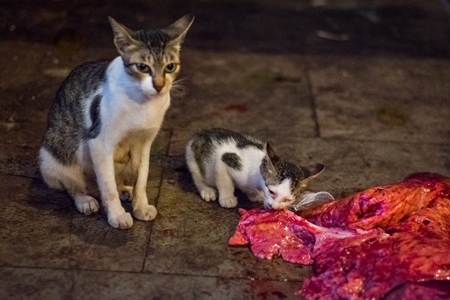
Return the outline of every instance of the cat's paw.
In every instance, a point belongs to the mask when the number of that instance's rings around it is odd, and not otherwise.
[[[142,206],[137,208],[133,210],[133,214],[136,219],[143,221],[150,221],[154,219],[156,217],[157,213],[155,206],[151,205],[145,205],[147,206]]]
[[[121,186],[119,190],[119,197],[121,201],[123,201],[132,202],[133,196],[133,187],[131,186]]]
[[[208,202],[211,201],[215,201],[216,199],[216,193],[215,189],[208,187],[206,187],[200,191],[201,198]]]
[[[133,219],[130,213],[126,212],[117,216],[108,216],[108,222],[111,226],[115,228],[126,229],[131,228],[133,224]]]
[[[87,195],[80,195],[75,197],[74,201],[77,208],[80,212],[86,215],[90,215],[90,214],[98,212],[99,208],[99,204],[97,200],[91,196]]]
[[[236,206],[237,204],[237,198],[235,196],[231,196],[229,197],[219,198],[219,202],[222,207],[227,208],[231,208]]]

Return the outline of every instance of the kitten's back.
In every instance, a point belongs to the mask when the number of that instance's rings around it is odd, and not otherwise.
[[[214,128],[210,129],[207,129],[195,134],[191,141],[190,146],[196,155],[196,159],[206,158],[210,158],[217,147],[224,144],[229,143],[235,144],[238,149],[241,149],[249,147],[254,147],[262,151],[264,147],[263,143],[256,139],[250,136],[229,130],[221,128]]]

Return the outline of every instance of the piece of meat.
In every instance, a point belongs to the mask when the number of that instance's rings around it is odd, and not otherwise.
[[[271,259],[275,255],[281,256],[285,260],[293,263],[304,264],[311,264],[312,260],[312,254],[318,247],[318,251],[326,245],[337,239],[341,239],[345,237],[355,237],[358,239],[363,239],[367,236],[372,236],[376,234],[372,231],[354,230],[344,230],[337,228],[327,228],[314,225],[303,218],[288,210],[268,211],[258,209],[248,210],[240,209],[241,219],[237,227],[236,232],[229,240],[229,245],[245,245],[249,244],[254,255],[260,258]]]
[[[394,290],[387,295],[383,300],[396,300],[400,299],[419,300],[443,300],[450,299],[450,286],[448,282],[444,281],[427,281],[429,282],[417,283],[408,283]]]
[[[333,201],[301,215],[313,223],[319,225],[326,227],[345,227],[367,229],[378,227],[386,228],[397,224],[403,217],[415,212],[427,206],[436,199],[441,198],[450,198],[450,179],[437,174],[429,173],[417,173],[410,176],[400,183],[386,186],[380,186],[371,188],[344,199]]]
[[[372,188],[349,197],[326,204],[304,215],[311,223],[289,211],[268,211],[254,210],[243,212],[235,234],[230,240],[230,244],[250,244],[253,252],[258,257],[271,259],[273,255],[281,255],[284,259],[295,263],[308,264],[312,262],[314,276],[306,280],[298,293],[308,299],[396,299],[397,295],[403,299],[450,299],[450,179],[436,174],[423,173],[410,176],[400,183],[392,185]]]

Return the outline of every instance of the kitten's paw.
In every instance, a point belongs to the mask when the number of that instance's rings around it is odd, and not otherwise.
[[[208,202],[211,201],[215,201],[216,199],[216,193],[215,189],[208,187],[206,187],[200,191],[201,198]]]
[[[99,204],[97,200],[91,196],[87,195],[80,195],[75,197],[74,201],[77,208],[80,212],[86,215],[90,215],[90,214],[98,212],[99,208]]]
[[[131,228],[133,224],[133,220],[131,214],[129,213],[123,213],[123,214],[116,216],[108,216],[108,221],[111,226],[115,228],[126,229]]]
[[[237,198],[234,196],[229,196],[231,197],[219,198],[219,202],[222,207],[229,208],[235,207],[237,204]]]
[[[133,187],[131,186],[122,186],[119,190],[119,197],[121,201],[133,202],[132,201],[133,197]]]
[[[157,215],[157,211],[155,207],[152,205],[147,205],[145,206],[139,207],[133,210],[133,214],[136,219],[143,221],[149,221],[153,220],[156,216]]]

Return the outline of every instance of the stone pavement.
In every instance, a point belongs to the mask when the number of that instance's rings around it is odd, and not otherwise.
[[[237,209],[223,209],[216,203],[206,203],[200,199],[187,172],[180,164],[185,145],[192,133],[204,128],[220,126],[252,134],[271,143],[281,156],[298,163],[322,162],[327,170],[309,188],[314,191],[325,190],[338,197],[372,186],[398,181],[412,172],[429,171],[450,176],[450,30],[449,3],[443,0],[411,1],[364,0],[210,1],[205,0],[167,1],[13,1],[0,2],[0,185],[3,191],[0,203],[0,299],[296,299],[294,295],[311,268],[286,263],[279,259],[270,261],[254,258],[248,249],[226,246],[239,218]],[[116,57],[107,15],[132,28],[167,25],[190,11],[197,16],[182,50],[182,78],[185,89],[176,93],[162,130],[153,146],[148,191],[150,201],[158,207],[159,214],[153,222],[136,222],[131,230],[117,230],[108,226],[104,212],[87,217],[78,213],[66,194],[47,189],[36,172],[36,156],[46,124],[46,116],[56,89],[71,69],[82,62]],[[240,207],[250,207],[249,202],[240,195]]]

